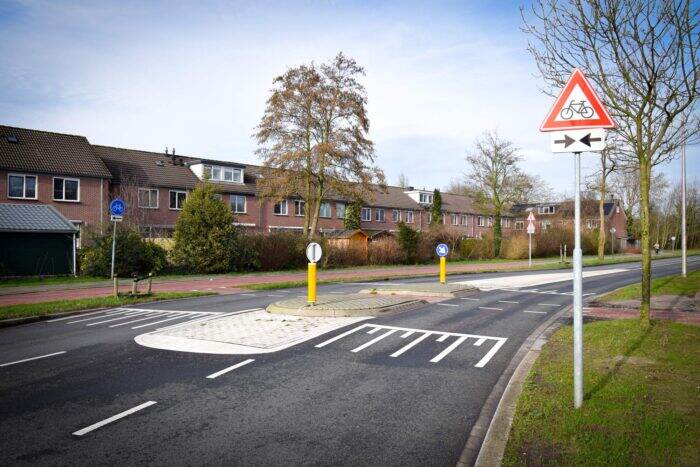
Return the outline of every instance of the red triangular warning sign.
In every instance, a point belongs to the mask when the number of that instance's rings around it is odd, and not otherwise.
[[[569,129],[614,128],[615,124],[606,109],[585,77],[581,70],[575,69],[540,127],[541,132]]]

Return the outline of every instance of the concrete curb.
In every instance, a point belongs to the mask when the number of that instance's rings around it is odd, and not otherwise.
[[[489,395],[468,438],[459,460],[456,466],[500,466],[503,457],[518,399],[523,387],[524,382],[539,354],[543,345],[554,332],[564,324],[562,318],[571,311],[571,305],[553,315],[530,334],[516,352]]]
[[[336,310],[320,309],[312,307],[288,307],[280,306],[278,302],[270,304],[266,309],[267,312],[275,314],[284,314],[297,316],[318,317],[363,317],[370,316],[375,317],[388,315],[420,308],[428,303],[423,300],[414,300],[407,302],[375,308],[371,308]]]

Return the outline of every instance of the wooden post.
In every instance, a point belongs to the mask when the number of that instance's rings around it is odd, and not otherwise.
[[[148,287],[147,292],[150,296],[151,293],[152,285],[152,275],[149,275],[148,282]]]
[[[118,298],[118,277],[116,276],[115,275],[113,279],[114,287],[114,297],[117,298]]]
[[[137,278],[133,278],[132,287],[132,295],[136,295],[137,293]]]

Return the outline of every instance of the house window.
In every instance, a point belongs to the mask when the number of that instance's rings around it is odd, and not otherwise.
[[[57,201],[72,201],[76,202],[79,201],[79,186],[80,184],[78,179],[73,179],[57,177],[53,177],[53,199]]]
[[[239,183],[243,183],[243,169],[219,166],[205,165],[204,168],[204,176],[213,181],[219,181]]]
[[[242,195],[231,195],[230,199],[230,203],[234,213],[241,214],[246,214],[246,197]]]
[[[273,213],[276,215],[288,215],[288,209],[287,200],[284,200],[280,201],[274,205]]]
[[[524,221],[522,220],[516,220],[515,223],[515,229],[518,230],[523,230],[524,228]]]
[[[322,202],[320,206],[320,209],[319,216],[323,218],[331,218],[331,204],[328,202]]]
[[[477,225],[480,227],[484,227],[485,225],[484,217],[482,216],[478,216],[477,219]]]
[[[502,223],[504,228],[509,228],[510,226],[510,218],[502,218]]]
[[[361,210],[361,220],[364,221],[371,221],[371,208],[365,207],[364,206]]]
[[[466,226],[468,225],[468,216],[466,215],[462,215],[461,218],[461,225]]]
[[[385,222],[385,210],[382,208],[377,208],[375,212],[375,220],[378,222]]]
[[[8,176],[8,197],[13,198],[37,199],[37,177],[32,175],[10,174]]]
[[[421,193],[419,195],[419,202],[425,204],[432,204],[433,202],[433,194]]]
[[[597,219],[587,219],[587,227],[588,229],[592,229],[597,228],[599,224],[599,220]]]
[[[187,197],[187,192],[179,190],[169,190],[169,208],[173,210],[181,210],[183,207]]]
[[[459,225],[459,218],[458,214],[453,214],[455,213],[451,214],[451,221],[452,225]]]
[[[542,230],[546,230],[550,228],[551,224],[551,222],[549,221],[541,221],[540,223]]]
[[[401,221],[401,211],[399,210],[393,210],[392,213],[392,219],[394,223],[397,223]]]
[[[554,214],[555,212],[555,206],[553,205],[550,205],[546,206],[539,206],[537,211],[541,214]]]
[[[294,203],[294,212],[295,216],[299,216],[300,217],[305,215],[305,201],[301,200],[295,200]]]
[[[345,216],[346,207],[345,203],[341,203],[340,202],[336,203],[336,218],[343,219]]]
[[[405,215],[406,223],[411,224],[413,223],[413,211],[405,211]]]
[[[138,193],[138,205],[140,208],[157,209],[158,207],[158,189],[139,188]]]

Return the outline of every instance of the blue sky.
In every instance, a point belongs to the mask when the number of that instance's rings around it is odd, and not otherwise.
[[[402,172],[414,186],[441,187],[467,169],[463,158],[481,132],[494,128],[521,148],[524,170],[538,174],[558,192],[571,191],[574,164],[568,155],[551,155],[548,136],[537,131],[552,100],[540,92],[534,62],[526,51],[526,37],[518,30],[521,23],[518,2],[469,1],[457,2],[347,2],[325,1],[279,2],[108,2],[0,1],[0,123],[84,135],[93,143],[158,151],[174,146],[178,153],[255,163],[253,131],[262,115],[273,77],[298,64],[325,61],[341,50],[365,67],[372,138],[376,144],[377,161],[393,184]],[[688,150],[689,176],[699,175],[698,147]],[[678,160],[660,168],[675,180],[680,172]],[[584,169],[590,171],[595,165],[595,156],[584,156]]]

